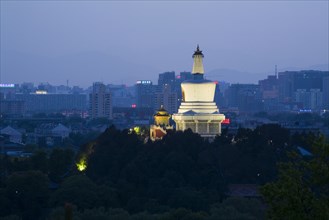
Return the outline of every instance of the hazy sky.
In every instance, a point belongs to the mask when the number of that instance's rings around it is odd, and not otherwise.
[[[275,63],[279,68],[294,67],[303,69],[315,65],[328,64],[328,1],[232,1],[167,1],[68,1],[1,1],[1,83],[48,82],[52,84],[65,84],[67,79],[73,85],[89,86],[95,81],[118,84],[123,83],[131,84],[140,79],[150,79],[156,82],[159,73],[167,71],[192,71],[192,55],[198,43],[205,54],[204,64],[206,73],[215,69],[231,69],[243,72],[258,73],[264,77],[273,71]],[[242,82],[249,82],[249,74],[236,80]],[[218,80],[227,79],[224,73]]]

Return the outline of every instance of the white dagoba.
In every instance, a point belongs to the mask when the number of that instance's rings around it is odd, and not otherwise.
[[[204,71],[203,64],[202,60],[204,56],[197,45],[197,49],[193,55],[194,62],[192,71],[193,79],[184,81],[181,85],[182,93],[182,102],[179,108],[178,113],[172,115],[172,117],[176,124],[176,130],[183,131],[190,128],[194,132],[199,133],[203,137],[209,138],[213,138],[217,135],[221,135],[221,122],[225,119],[224,115],[219,113],[219,109],[218,109],[214,100],[216,86],[215,82],[208,80],[203,79]]]

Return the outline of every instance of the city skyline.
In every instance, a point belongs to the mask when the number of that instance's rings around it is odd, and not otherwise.
[[[1,1],[1,83],[44,82],[65,86],[68,79],[71,85],[87,87],[97,80],[109,84],[125,84],[132,85],[138,80],[146,79],[155,82],[159,73],[170,71],[180,72],[192,70],[191,54],[197,43],[206,55],[205,61],[207,78],[234,83],[254,83],[274,73],[274,66],[278,64],[278,71],[310,69],[328,70],[328,1],[306,2],[187,2],[37,2],[15,2]]]

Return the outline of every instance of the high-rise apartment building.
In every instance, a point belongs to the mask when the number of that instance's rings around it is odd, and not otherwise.
[[[111,93],[112,95],[112,102],[113,108],[118,107],[130,107],[136,104],[135,93],[136,93],[134,85],[129,87],[125,85],[108,85],[107,87]]]
[[[280,72],[278,76],[279,90],[279,101],[282,103],[295,103],[303,108],[308,108],[312,110],[319,109],[327,105],[325,98],[326,95],[324,91],[326,85],[324,82],[326,77],[329,77],[329,72],[327,71],[304,70],[302,71],[292,71]]]
[[[325,77],[323,79],[323,106],[325,109],[329,110],[329,76]]]
[[[323,93],[319,90],[321,89],[312,89],[308,90],[304,89],[297,89],[295,93],[295,100],[299,106],[300,108],[305,109],[312,110],[317,109],[321,109],[321,108],[323,105]]]
[[[176,79],[175,80],[175,91],[177,95],[177,106],[179,106],[180,105],[182,100],[182,96],[181,83],[185,81],[185,80],[189,80],[193,79],[193,76],[191,72],[189,72],[183,71],[185,72],[180,72],[180,75],[177,75]]]
[[[89,104],[90,102],[89,109],[89,114],[91,118],[98,118],[102,117],[110,119],[112,119],[112,100],[111,93],[109,92],[104,84],[99,82],[97,82],[93,84],[93,89],[89,96]]]
[[[179,78],[181,82],[186,81],[184,80],[189,80],[193,79],[193,76],[191,72],[189,72],[183,71],[185,72],[180,72]]]
[[[262,111],[263,109],[261,95],[259,88],[259,86],[255,84],[231,84],[231,86],[226,90],[226,94],[225,95],[228,101],[228,106],[231,107],[236,107],[242,112],[253,112]]]
[[[136,82],[136,86],[137,104],[137,108],[154,108],[154,97],[155,87],[150,80],[140,80]]]
[[[167,84],[166,84],[162,86],[162,91],[155,93],[155,109],[159,109],[162,105],[165,109],[167,109],[170,114],[177,112],[178,106],[177,97],[177,93],[171,89],[171,85]]]
[[[258,82],[260,89],[261,94],[262,92],[262,98],[265,99],[273,99],[278,98],[278,80],[276,75],[270,75],[266,78],[268,79],[260,80],[259,79],[259,84]]]
[[[173,92],[175,89],[175,72],[173,71],[171,72],[166,72],[159,74],[158,83],[158,87],[159,85],[160,89],[164,86],[166,85],[170,85],[170,87],[172,90]]]

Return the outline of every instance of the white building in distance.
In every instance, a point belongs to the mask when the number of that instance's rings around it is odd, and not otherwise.
[[[94,119],[95,118],[105,118],[112,119],[112,110],[113,106],[112,105],[112,97],[111,92],[107,91],[106,87],[103,83],[97,82],[96,81],[93,85],[93,90],[91,94],[90,92],[89,99],[89,116]]]
[[[213,138],[217,135],[221,135],[221,123],[225,118],[224,114],[220,114],[215,102],[214,101],[216,85],[215,82],[208,80],[204,80],[204,70],[202,61],[204,56],[197,45],[197,49],[193,55],[194,62],[192,71],[193,79],[184,81],[181,85],[182,91],[182,102],[178,110],[178,113],[172,115],[172,117],[176,124],[176,130],[183,131],[187,129],[191,129],[194,132],[199,134],[203,137],[209,138]]]

